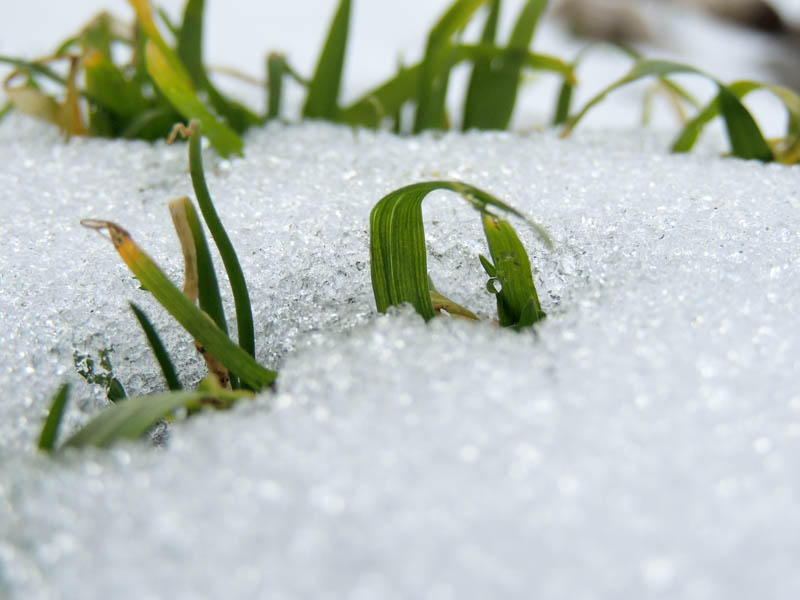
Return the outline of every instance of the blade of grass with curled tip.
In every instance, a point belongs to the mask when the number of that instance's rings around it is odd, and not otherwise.
[[[178,378],[173,364],[160,338],[146,315],[135,303],[129,301],[129,305],[141,327],[158,363],[169,389],[173,391],[181,390],[182,386]]]
[[[490,0],[456,0],[447,10],[429,33],[425,54],[419,70],[419,81],[417,89],[417,105],[414,126],[415,133],[428,129],[436,129],[441,128],[446,119],[445,110],[445,102],[450,72],[452,65],[449,59],[450,40],[455,33],[465,27],[478,9]]]
[[[48,452],[52,452],[55,447],[59,428],[64,412],[68,398],[69,392],[69,384],[66,383],[62,385],[54,396],[45,422],[42,429],[38,442],[38,448],[43,451]]]
[[[727,131],[733,155],[745,159],[772,160],[772,153],[755,121],[734,92],[713,77],[691,66],[667,61],[639,60],[628,74],[614,82],[596,95],[575,115],[567,121],[561,135],[567,136],[590,109],[605,98],[610,92],[644,77],[653,76],[661,77],[676,73],[685,73],[703,76],[716,84],[718,88],[718,105],[726,124]]]
[[[494,290],[497,301],[498,320],[501,326],[520,328],[527,327],[546,316],[541,308],[533,280],[529,258],[513,228],[508,222],[484,211],[482,216],[483,226],[493,263],[481,255],[481,262],[491,278],[496,279],[499,284]]]
[[[63,448],[108,447],[120,440],[140,438],[162,419],[170,415],[179,408],[195,409],[207,404],[218,406],[229,406],[241,398],[248,398],[253,395],[249,392],[216,389],[208,390],[168,392],[160,394],[131,398],[120,404],[107,408],[66,441]]]
[[[186,132],[189,136],[189,159],[191,178],[197,201],[206,224],[218,249],[229,280],[233,297],[237,322],[238,339],[240,347],[251,356],[255,356],[255,338],[251,304],[245,278],[232,243],[214,207],[206,182],[203,169],[200,124],[192,123]]]
[[[315,73],[310,83],[306,100],[303,110],[303,115],[308,118],[334,119],[339,111],[338,104],[338,99],[341,82],[350,21],[351,0],[341,0],[331,24],[327,38],[320,55]]]
[[[465,183],[446,181],[434,181],[414,184],[396,190],[383,197],[372,210],[370,216],[370,252],[372,285],[378,312],[385,312],[389,307],[409,302],[426,321],[435,315],[431,297],[431,289],[427,271],[427,263],[421,207],[423,199],[433,190],[448,190],[458,193],[482,214],[491,206],[520,217],[524,218],[517,210],[487,193]],[[545,244],[550,245],[549,239],[541,227],[532,224],[536,233]]]
[[[475,62],[465,104],[463,129],[506,129],[510,121],[516,101],[524,59],[522,55],[511,54],[502,58]],[[523,7],[516,22],[509,41],[508,49],[526,52],[530,45],[540,17],[547,4],[547,0],[529,0]],[[490,35],[489,25],[495,29],[500,3],[495,1],[483,39],[483,43],[493,41],[494,35]]]
[[[177,288],[156,265],[133,241],[124,229],[111,222],[88,219],[81,222],[84,226],[99,230],[107,230],[118,253],[134,274],[168,312],[186,329],[189,334],[245,383],[254,389],[258,390],[272,384],[277,374],[256,363],[252,356],[229,339],[207,314],[202,311]]]

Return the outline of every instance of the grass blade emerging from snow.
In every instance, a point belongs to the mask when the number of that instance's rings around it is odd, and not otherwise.
[[[547,4],[547,0],[529,0],[523,7],[516,22],[507,49],[519,51],[519,54],[511,53],[502,58],[486,59],[475,63],[465,105],[463,128],[494,129],[504,130],[508,127],[514,108],[520,83],[520,75],[524,60],[524,53],[528,50],[541,14]],[[484,43],[493,42],[500,3],[494,2],[483,38]]]
[[[562,132],[562,136],[567,136],[588,111],[614,90],[645,77],[653,76],[660,77],[677,73],[686,73],[700,75],[713,81],[718,86],[717,106],[725,121],[732,154],[740,158],[767,161],[773,160],[772,152],[753,118],[738,98],[737,93],[712,77],[693,67],[683,64],[666,61],[639,60],[628,74],[610,85],[596,95],[575,115],[568,119]],[[687,143],[691,134],[687,134],[687,140],[679,138],[679,148]],[[690,128],[698,125],[690,123]]]
[[[38,448],[43,451],[50,452],[54,450],[59,428],[62,419],[68,398],[69,392],[69,384],[65,383],[59,389],[53,398],[47,417],[42,429],[38,442]]]
[[[247,398],[253,396],[249,392],[214,389],[204,389],[196,391],[167,392],[160,394],[130,398],[125,402],[106,409],[65,442],[63,448],[75,448],[94,447],[107,448],[119,440],[140,438],[162,419],[170,415],[179,408],[197,409],[206,404],[214,406],[229,406],[241,398]]]
[[[202,60],[203,16],[205,4],[205,0],[188,0],[185,7],[183,20],[178,37],[177,54],[185,66],[197,88],[205,90],[211,104],[218,114],[222,116],[231,128],[239,134],[243,133],[248,127],[259,122],[259,118],[243,107],[229,100],[218,91],[209,78]]]
[[[370,216],[370,250],[372,285],[378,312],[385,312],[389,307],[409,302],[424,319],[428,320],[436,315],[431,297],[432,290],[427,271],[427,261],[421,205],[425,197],[434,190],[448,190],[458,193],[483,215],[490,214],[488,208],[493,207],[517,216],[524,218],[518,211],[482,190],[461,182],[434,181],[414,184],[394,191],[382,198],[373,209]],[[551,246],[547,234],[538,226],[532,224],[536,233],[545,244]],[[509,278],[516,274],[509,272]]]
[[[740,100],[752,92],[763,89],[769,91],[782,101],[787,110],[788,116],[788,122],[786,138],[782,141],[788,146],[800,139],[800,98],[797,94],[785,87],[749,81],[738,81],[728,85],[728,90]],[[671,147],[673,152],[687,152],[693,148],[706,125],[720,114],[720,97],[718,94],[695,118],[689,121]],[[781,162],[792,163],[798,160],[784,154],[780,143],[774,150],[775,158]]]
[[[307,98],[303,110],[303,115],[308,118],[336,119],[338,111],[338,99],[341,82],[349,28],[351,0],[341,0],[334,17],[314,75],[310,83]]]
[[[136,304],[130,302],[129,305],[141,327],[158,363],[169,389],[173,391],[181,390],[182,386],[178,378],[173,364],[161,340],[147,316]]]
[[[541,308],[533,280],[529,258],[524,247],[509,223],[490,214],[483,213],[483,226],[493,263],[481,255],[481,262],[490,277],[495,280],[488,288],[496,294],[498,318],[501,326],[519,328],[528,327],[545,316]]]
[[[178,127],[177,131],[189,137],[189,159],[191,178],[197,201],[206,224],[218,249],[230,283],[235,305],[239,345],[251,356],[255,356],[255,346],[254,329],[251,305],[245,278],[232,243],[214,207],[206,182],[203,169],[200,124],[194,121],[188,128]]]
[[[452,65],[448,55],[451,47],[450,40],[457,32],[465,27],[479,7],[487,2],[487,0],[456,0],[438,21],[429,34],[425,53],[419,72],[419,83],[417,89],[417,108],[414,125],[414,133],[429,129],[441,129],[446,122],[445,103],[450,72]]]
[[[231,371],[239,376],[244,383],[257,390],[264,388],[274,381],[276,373],[267,369],[256,363],[252,356],[230,340],[208,315],[202,311],[174,285],[149,257],[136,245],[125,230],[114,223],[89,219],[81,222],[87,227],[99,230],[107,229],[113,244],[122,258],[134,274],[162,305],[187,331],[198,342],[203,345],[210,354],[215,357]]]

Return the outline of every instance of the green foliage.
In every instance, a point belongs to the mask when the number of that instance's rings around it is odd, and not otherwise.
[[[430,192],[437,190],[449,190],[460,194],[482,216],[487,239],[495,265],[481,257],[488,274],[499,281],[504,289],[498,290],[498,314],[501,326],[527,327],[544,316],[538,301],[527,256],[512,226],[489,211],[492,207],[524,219],[523,215],[507,204],[474,186],[458,182],[434,181],[410,185],[392,192],[380,200],[370,214],[370,253],[372,286],[378,312],[384,312],[391,306],[409,303],[427,321],[435,316],[432,293],[439,294],[432,287],[427,271],[427,259],[421,206],[424,199]],[[550,247],[550,239],[540,226],[528,221],[541,241]]]
[[[342,76],[349,26],[351,0],[341,0],[331,25],[329,33],[319,59],[315,73],[310,83],[303,113],[306,118],[315,118],[336,119],[338,111],[338,99]]]
[[[69,384],[63,384],[59,389],[53,398],[49,412],[39,437],[38,448],[43,451],[52,452],[55,447],[58,431],[64,412],[68,398],[69,392]]]

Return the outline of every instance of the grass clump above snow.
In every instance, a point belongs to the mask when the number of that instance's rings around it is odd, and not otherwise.
[[[369,128],[388,127],[400,133],[415,133],[430,129],[449,129],[454,126],[445,104],[453,67],[468,62],[472,70],[464,95],[461,129],[508,129],[525,69],[550,71],[563,79],[562,89],[553,103],[556,124],[565,124],[565,136],[598,101],[616,88],[644,77],[656,76],[678,101],[690,99],[668,76],[673,73],[705,74],[690,66],[644,59],[631,52],[636,61],[628,76],[614,82],[575,113],[571,106],[572,91],[577,84],[573,71],[582,53],[573,63],[529,50],[547,0],[529,0],[523,4],[506,44],[497,40],[497,28],[502,6],[501,0],[455,0],[430,29],[422,61],[402,68],[348,107],[339,105],[352,9],[352,0],[339,0],[313,75],[307,79],[297,73],[282,54],[274,53],[267,58],[266,111],[262,116],[225,96],[214,86],[202,60],[204,0],[187,0],[180,25],[172,24],[163,11],[154,11],[147,0],[129,0],[137,16],[131,27],[103,13],[58,47],[53,55],[34,61],[0,57],[15,68],[4,85],[11,106],[57,124],[68,135],[90,135],[153,140],[165,136],[175,121],[198,119],[213,147],[222,157],[243,152],[242,132],[281,115],[284,81],[287,77],[307,90],[301,116]],[[706,123],[719,115],[724,119],[734,157],[791,163],[800,161],[800,98],[787,88],[750,82],[723,83],[711,78],[719,89],[715,98],[687,122],[672,148],[676,153],[690,150]],[[785,137],[767,143],[754,119],[740,101],[743,96],[759,87],[770,90],[785,104],[790,116]],[[485,12],[485,21],[479,41],[464,43],[461,33]],[[118,62],[112,49],[121,44],[128,48],[129,62]],[[46,80],[64,89],[62,95],[48,94],[41,85]],[[55,60],[69,65],[63,76],[49,66]]]

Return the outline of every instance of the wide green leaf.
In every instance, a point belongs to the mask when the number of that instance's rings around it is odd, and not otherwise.
[[[338,98],[341,84],[349,27],[351,0],[341,0],[330,27],[327,39],[320,55],[315,73],[310,83],[307,97],[303,110],[303,115],[308,118],[334,119],[338,112]]]
[[[378,202],[370,214],[370,250],[372,285],[378,312],[385,312],[389,307],[409,302],[426,321],[435,315],[431,297],[431,288],[427,270],[427,262],[421,206],[424,198],[433,190],[448,190],[458,193],[482,214],[486,214],[490,206],[523,218],[517,210],[484,191],[464,183],[447,181],[433,181],[409,185],[389,193]],[[550,245],[549,238],[542,228],[526,220],[545,244]]]

